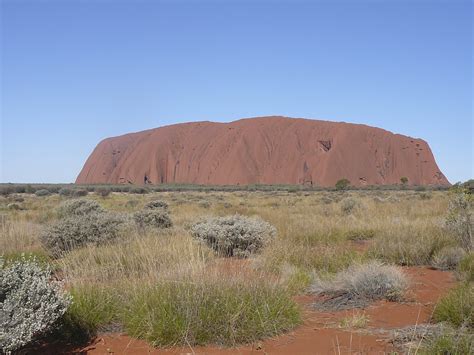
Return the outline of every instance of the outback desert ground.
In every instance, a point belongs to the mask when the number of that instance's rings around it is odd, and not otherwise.
[[[173,187],[157,191],[144,187],[130,188],[120,193],[120,187],[67,185],[38,187],[2,185],[0,201],[0,245],[3,274],[20,265],[37,265],[50,273],[45,279],[58,285],[48,297],[57,317],[38,317],[37,324],[44,323],[30,339],[23,330],[24,345],[8,340],[8,334],[1,334],[5,352],[32,354],[84,353],[89,354],[468,354],[473,352],[474,302],[472,236],[472,196],[469,188],[433,189],[400,187],[396,189],[338,190],[316,190],[299,187],[222,191],[211,189],[197,190]]]

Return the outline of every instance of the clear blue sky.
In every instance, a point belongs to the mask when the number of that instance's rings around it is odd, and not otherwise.
[[[94,146],[103,138],[179,122],[202,120],[229,121],[239,118],[266,115],[282,115],[362,123],[427,140],[441,169],[451,182],[473,178],[472,5],[470,1],[415,1],[193,1],[42,1],[2,0],[1,19],[1,182],[73,182]]]

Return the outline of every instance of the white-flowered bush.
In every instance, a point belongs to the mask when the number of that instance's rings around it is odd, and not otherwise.
[[[193,237],[208,244],[211,247],[221,256],[226,256],[247,257],[254,253],[259,252],[268,241],[276,235],[276,229],[270,224],[258,217],[248,217],[237,215],[232,216],[220,217],[213,217],[205,219],[194,224],[191,228],[191,233]]]
[[[25,346],[53,329],[58,320],[62,317],[71,302],[70,296],[64,292],[60,282],[51,280],[51,272],[49,268],[40,266],[34,258],[23,258],[7,266],[0,256],[0,351],[9,354]]]

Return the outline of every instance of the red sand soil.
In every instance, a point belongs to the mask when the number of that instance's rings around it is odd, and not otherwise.
[[[304,309],[303,315],[304,323],[289,333],[249,345],[232,348],[221,348],[213,346],[199,347],[186,347],[166,349],[155,349],[143,341],[134,339],[124,334],[109,334],[100,336],[90,345],[80,351],[89,354],[206,354],[346,354],[350,353],[365,354],[383,354],[395,350],[389,340],[390,329],[429,322],[434,305],[438,299],[448,291],[455,283],[452,273],[429,269],[422,267],[407,267],[402,269],[410,276],[411,286],[406,303],[396,303],[383,301],[377,302],[363,310],[350,310],[334,312],[320,312],[310,307],[311,303],[315,301],[315,297],[309,295],[299,296],[295,299]],[[341,320],[346,317],[350,316],[355,312],[361,312],[368,316],[369,322],[363,330],[353,330],[343,329],[339,327]],[[233,269],[236,265],[229,265],[229,270]]]
[[[399,184],[401,177],[407,177],[409,184],[426,185],[448,185],[449,183],[438,167],[428,144],[423,140],[392,133],[385,130],[364,125],[274,116],[239,120],[228,123],[198,122],[178,124],[106,139],[100,142],[88,159],[76,180],[77,184],[100,183],[125,183],[144,184],[146,179],[153,184],[168,183],[183,183],[225,185],[250,184],[305,184],[321,186],[333,186],[340,178],[348,178],[353,186],[384,184]]]

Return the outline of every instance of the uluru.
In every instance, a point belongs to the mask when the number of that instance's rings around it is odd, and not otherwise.
[[[421,139],[409,137],[366,125],[358,124],[276,116],[243,119],[227,123],[207,122],[195,122],[172,125],[105,139],[99,143],[87,160],[76,180],[77,184],[122,183],[144,184],[181,183],[219,185],[274,184],[304,184],[316,186],[333,186],[339,179],[346,178],[355,186],[399,184],[402,177],[406,177],[410,185],[449,185],[448,181],[437,165],[428,143]]]

